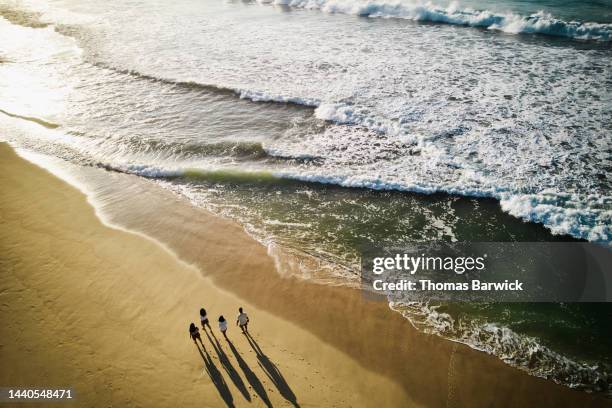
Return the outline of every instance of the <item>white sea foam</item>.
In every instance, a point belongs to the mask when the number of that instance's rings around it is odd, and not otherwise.
[[[366,17],[381,18],[396,18],[417,21],[441,23],[483,28],[515,34],[523,33],[532,34],[542,34],[584,40],[591,40],[610,41],[612,37],[612,24],[603,24],[592,22],[564,21],[542,11],[526,16],[510,13],[499,14],[488,10],[478,10],[460,7],[458,3],[454,2],[447,6],[441,6],[429,1],[413,1],[405,0],[401,1],[351,0],[257,0],[263,4],[273,4],[308,9],[320,10],[324,12],[349,14]]]
[[[605,367],[581,363],[560,354],[543,345],[536,338],[516,332],[505,326],[476,319],[453,318],[450,314],[438,311],[439,307],[423,303],[394,301],[388,302],[391,309],[401,313],[405,317],[416,327],[426,332],[438,335],[467,345],[473,348],[496,356],[508,364],[528,372],[533,375],[551,380],[575,388],[604,392],[610,394],[611,378]]]
[[[276,95],[262,91],[249,90],[245,89],[231,89],[242,99],[248,99],[255,102],[266,102],[289,103],[311,107],[315,107],[319,106],[320,102],[319,100],[312,98],[304,98]]]
[[[527,195],[523,194],[509,195],[504,194],[500,197],[500,201],[502,209],[512,215],[529,221],[541,223],[549,227],[554,234],[567,234],[595,242],[610,242],[612,238],[612,197],[606,196],[591,197],[591,207],[585,206],[584,201],[574,195],[561,194],[544,193]],[[595,206],[594,202],[600,204]]]

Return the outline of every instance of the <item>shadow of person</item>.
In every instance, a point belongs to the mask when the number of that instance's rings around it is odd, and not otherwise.
[[[263,352],[253,337],[248,332],[245,337],[246,337],[253,350],[255,351],[259,364],[262,369],[274,384],[284,398],[296,407],[299,407],[296,396],[295,395],[279,370],[276,366]]]
[[[206,353],[206,349],[204,344],[202,340],[200,335],[198,334],[197,338],[196,338],[199,343],[201,345],[202,351],[203,349]],[[198,343],[194,340],[194,342],[199,349],[199,347]]]
[[[202,358],[204,362],[205,368],[208,374],[223,400],[229,408],[235,408],[234,404],[233,397],[220,371],[216,367],[213,362],[212,359],[208,353],[205,348],[201,348],[197,343],[195,343]]]
[[[242,379],[239,374],[234,368],[229,359],[221,347],[220,343],[218,341],[215,336],[214,342],[206,331],[205,333],[217,355],[222,366],[236,387],[241,393],[247,401],[251,402],[251,397]]]
[[[264,403],[267,407],[271,408],[272,406],[266,391],[263,385],[257,376],[250,368],[246,362],[232,343],[228,342],[229,346],[231,350],[246,378],[250,385],[259,397]]]

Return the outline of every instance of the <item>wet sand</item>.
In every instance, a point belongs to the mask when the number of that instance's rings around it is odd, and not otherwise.
[[[268,406],[431,406],[594,406],[611,405],[609,400],[529,376],[484,353],[419,332],[383,302],[367,301],[357,290],[319,285],[280,276],[266,248],[249,237],[238,225],[194,207],[173,194],[134,177],[105,175],[98,180],[92,198],[107,221],[144,235],[140,235],[103,225],[83,193],[42,169],[17,157],[8,146],[0,143],[0,264],[2,272],[0,385],[73,386],[80,406],[167,406],[174,403],[183,406]],[[197,310],[204,305],[212,315],[224,314],[230,322],[231,344],[224,341],[213,324],[216,340],[203,334],[204,351],[198,350],[188,338],[187,324],[197,320]],[[244,306],[253,320],[251,342],[233,326],[237,306]]]

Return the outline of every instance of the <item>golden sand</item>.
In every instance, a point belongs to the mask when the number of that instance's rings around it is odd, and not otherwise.
[[[42,170],[16,157],[5,145],[1,145],[0,156],[1,209],[0,268],[2,272],[0,348],[0,385],[16,386],[74,387],[79,406],[224,406],[264,406],[265,398],[274,406],[288,406],[295,402],[301,406],[372,406],[391,405],[407,398],[399,387],[383,377],[363,369],[349,357],[322,342],[308,332],[260,310],[214,286],[193,268],[181,263],[170,253],[151,241],[137,235],[109,228],[101,224],[81,193]],[[197,322],[197,312],[204,302],[211,314],[224,313],[230,323],[229,336],[233,343],[223,340],[213,321],[214,339],[202,334],[205,350],[201,354],[189,338],[187,328],[190,321]],[[238,306],[243,306],[252,318],[251,331],[256,344],[251,345],[233,324]]]

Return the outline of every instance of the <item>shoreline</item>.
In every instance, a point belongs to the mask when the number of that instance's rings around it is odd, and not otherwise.
[[[198,286],[209,298],[211,290],[231,291],[222,295],[242,304],[252,316],[258,315],[252,328],[263,350],[271,328],[284,328],[275,333],[274,340],[287,345],[285,350],[302,347],[304,360],[296,360],[274,347],[270,359],[277,361],[295,392],[298,403],[316,397],[316,404],[406,406],[485,406],[503,400],[509,405],[569,406],[578,404],[597,406],[610,401],[598,395],[589,394],[533,377],[506,365],[495,357],[475,351],[464,345],[417,332],[408,321],[390,310],[385,303],[365,302],[360,292],[352,289],[323,286],[279,276],[265,248],[248,236],[240,226],[189,205],[168,192],[157,198],[145,182],[132,184],[131,195],[125,194],[119,206],[110,191],[117,186],[106,180],[107,186],[100,182],[98,194],[104,195],[104,188],[109,189],[100,205],[108,207],[109,222],[152,238],[176,254],[178,258],[198,268],[205,277],[201,280],[192,269],[174,260],[181,273],[192,275],[183,277],[180,284],[173,281],[175,277],[160,271],[152,283],[148,272],[140,270],[134,277],[135,287],[151,283],[158,284],[152,290],[170,297],[172,316],[177,317],[176,309],[189,310],[194,320],[197,307],[186,308],[185,292],[197,298],[202,296],[192,286]],[[2,217],[6,211],[22,211],[20,219],[33,220],[49,213],[58,218],[67,219],[62,203],[67,202],[79,210],[75,214],[89,213],[87,225],[96,224],[95,229],[118,235],[125,234],[119,241],[146,241],[143,237],[103,226],[78,191],[33,165],[15,156],[5,144],[0,144],[3,189],[10,193],[2,198]],[[16,256],[2,259],[2,264],[19,265],[25,252],[34,251],[6,232],[21,228],[16,221],[3,220],[2,246]],[[120,277],[109,270],[104,295],[112,303],[123,296],[134,297],[133,288],[117,289],[112,280]],[[315,372],[334,372],[335,385],[345,397],[357,398],[352,402],[336,399],[337,393],[320,393],[331,379],[316,378]],[[49,196],[37,204],[35,215],[27,204],[21,209],[15,207],[36,193],[28,183],[44,187]],[[184,358],[192,346],[177,323],[173,341]],[[283,369],[281,362],[291,368],[291,372],[310,374],[308,384],[299,383],[294,386],[288,369]],[[59,223],[52,232],[61,240],[68,233],[76,233],[68,225]],[[269,320],[265,337],[254,331],[259,324],[260,314]],[[127,313],[130,321],[138,321],[142,330],[149,330],[137,313],[124,311],[122,306],[121,313]],[[116,349],[116,336],[102,346]],[[106,254],[109,262],[117,262],[112,251]],[[134,301],[135,310],[143,311],[143,305]],[[136,270],[140,258],[129,262]],[[38,240],[29,240],[32,247],[39,246]],[[317,392],[313,393],[306,387],[314,384]],[[149,242],[159,252],[164,252],[159,246]],[[178,339],[185,340],[186,345],[181,347]],[[54,186],[58,191],[51,191],[47,184]],[[154,319],[166,320],[170,317],[160,316]],[[7,353],[3,346],[2,352],[4,361]],[[76,289],[81,283],[73,282]]]
[[[81,192],[14,154],[6,144],[0,144],[0,163],[3,194],[0,200],[2,222],[0,263],[5,274],[2,285],[2,335],[0,383],[9,386],[29,385],[74,387],[77,406],[166,406],[177,403],[186,406],[233,406],[350,405],[396,405],[407,398],[391,381],[361,368],[351,359],[294,325],[259,309],[219,288],[157,244],[140,236],[102,225]],[[223,340],[213,321],[211,325],[218,341],[201,333],[207,351],[200,354],[188,337],[187,328],[190,321],[197,321],[197,312],[204,302],[211,316],[222,311],[230,322],[229,335],[232,345]],[[252,318],[251,331],[261,355],[233,326],[234,311],[240,304]],[[378,388],[394,390],[387,395],[374,392]],[[356,371],[360,378],[351,378]]]

